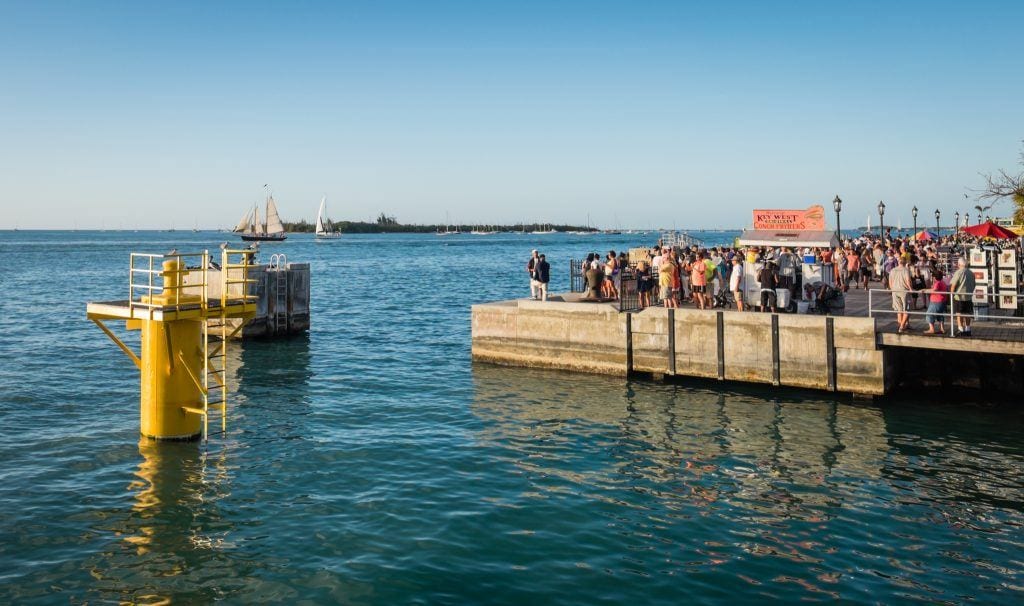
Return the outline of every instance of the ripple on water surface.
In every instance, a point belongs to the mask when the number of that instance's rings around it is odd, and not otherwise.
[[[624,246],[615,238],[365,236],[320,245],[300,236],[264,250],[313,264],[313,328],[308,336],[273,343],[249,342],[231,352],[234,393],[229,435],[206,444],[156,444],[137,437],[137,386],[130,365],[84,317],[83,302],[123,296],[127,252],[216,247],[218,234],[18,234],[0,234],[0,251],[9,269],[0,279],[9,309],[33,309],[31,325],[15,314],[0,314],[0,415],[0,603],[109,602],[354,603],[596,603],[756,602],[767,599],[1013,603],[1021,600],[1022,486],[1019,412],[894,398],[879,405],[862,405],[766,388],[679,386],[470,364],[468,303],[523,294],[522,258],[535,246],[547,251],[560,281],[570,255]]]

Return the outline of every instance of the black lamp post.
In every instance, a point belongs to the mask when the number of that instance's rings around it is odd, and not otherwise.
[[[982,222],[982,216],[980,211],[979,211],[977,216],[978,224],[981,224]]]
[[[935,209],[936,229],[936,236],[938,237],[940,234],[940,229],[939,225],[940,221],[940,216],[941,214],[939,209]]]
[[[879,214],[880,222],[880,238],[884,240],[884,217],[885,205],[883,201],[880,201],[877,208]]]
[[[958,238],[958,235],[960,227],[959,220],[960,222],[960,214],[957,210],[954,215],[955,219],[954,226],[954,239]]]
[[[842,201],[838,195],[833,199],[833,205],[836,217],[836,231],[837,237],[842,243],[842,239],[840,223],[840,216]]]
[[[916,205],[912,208],[913,226],[913,232],[916,237],[917,231],[917,223],[918,209]]]

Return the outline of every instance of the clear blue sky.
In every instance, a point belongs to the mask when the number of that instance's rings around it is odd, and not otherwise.
[[[1016,167],[1024,133],[1024,2],[577,2],[476,2],[111,3],[0,2],[0,228],[178,228],[231,226],[270,182],[285,219],[312,218],[323,192],[336,219],[368,219],[383,210],[405,222],[491,222],[593,222],[602,226],[738,227],[748,224],[752,207],[799,208],[844,197],[844,226],[861,225],[880,198],[889,206],[886,222],[910,224],[909,208],[963,210],[966,188],[981,186],[977,172]]]

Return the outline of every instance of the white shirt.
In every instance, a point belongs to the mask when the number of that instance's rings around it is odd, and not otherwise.
[[[741,290],[741,284],[743,280],[744,267],[742,263],[732,265],[732,271],[730,275],[730,291],[737,291]]]

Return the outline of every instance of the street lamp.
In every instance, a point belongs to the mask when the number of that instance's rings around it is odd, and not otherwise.
[[[917,223],[918,209],[916,205],[912,208],[913,226],[913,231],[916,237],[917,231]]]
[[[935,213],[936,225],[936,236],[937,238],[940,234],[940,226],[939,228],[940,216],[941,214],[939,209],[936,209],[934,215]]]
[[[877,208],[879,214],[880,222],[880,238],[884,240],[884,217],[885,205],[883,201],[880,201]]]
[[[842,243],[842,239],[840,223],[840,216],[842,201],[838,195],[836,195],[833,201],[833,205],[836,217],[836,231],[837,237]]]
[[[982,216],[980,211],[979,211],[977,216],[978,224],[981,224],[982,222]]]
[[[959,231],[960,227],[960,214],[957,210],[954,214],[955,220],[954,225],[954,229],[955,233]]]

